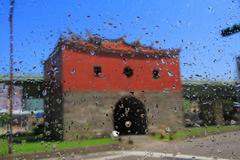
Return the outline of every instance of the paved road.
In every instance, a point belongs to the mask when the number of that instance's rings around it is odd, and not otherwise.
[[[149,141],[148,143],[143,144],[143,142],[139,142],[136,148],[138,150],[156,152],[172,153],[177,154],[183,154],[194,155],[212,157],[218,157],[230,159],[235,159],[240,160],[240,131],[236,132],[232,132],[209,136],[200,138],[190,139],[182,141],[178,141],[166,143],[153,141]]]
[[[220,160],[227,159],[233,159],[240,160],[240,132],[233,132],[229,133],[225,133],[217,135],[213,135],[201,138],[190,139],[182,141],[163,142],[159,141],[153,139],[148,136],[129,136],[123,137],[123,142],[128,140],[129,138],[134,141],[131,150],[125,151],[106,152],[84,155],[68,155],[59,159],[60,160],[66,159],[69,160],[79,160],[83,159],[90,160],[158,160],[188,160],[192,159],[197,160],[209,160],[216,159]],[[57,160],[57,158],[53,159],[48,160]]]

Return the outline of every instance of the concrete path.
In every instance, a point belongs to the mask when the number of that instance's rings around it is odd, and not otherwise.
[[[64,157],[60,158],[56,158],[48,159],[49,160],[66,160],[64,159],[71,160],[217,160],[213,157],[210,157],[196,156],[179,154],[175,155],[176,154],[171,154],[155,152],[134,151],[116,151],[114,152],[105,152],[93,154],[85,155],[71,155]],[[219,158],[218,160],[229,160],[227,159],[223,159]]]

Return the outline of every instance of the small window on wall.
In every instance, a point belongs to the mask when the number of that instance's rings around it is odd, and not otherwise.
[[[123,72],[129,79],[133,74],[133,69],[129,67],[125,67],[123,71]]]
[[[101,66],[94,66],[93,69],[95,78],[96,77],[100,77],[102,73],[102,69]]]
[[[152,72],[152,78],[155,79],[159,79],[160,77],[160,73],[159,69],[154,69]]]

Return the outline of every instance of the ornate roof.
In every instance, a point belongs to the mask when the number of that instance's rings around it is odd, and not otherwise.
[[[125,41],[124,38],[112,39],[107,39],[103,38],[98,35],[95,35],[90,37],[86,40],[77,35],[73,34],[71,36],[67,38],[65,37],[61,37],[56,47],[54,52],[51,54],[55,54],[57,49],[61,48],[62,49],[69,49],[77,51],[85,51],[86,53],[90,53],[96,55],[113,56],[130,57],[141,58],[139,57],[146,58],[160,58],[164,57],[173,58],[178,56],[180,51],[180,49],[179,48],[175,49],[164,49],[158,50],[151,47],[146,46],[142,45],[139,41],[136,41],[130,44]]]

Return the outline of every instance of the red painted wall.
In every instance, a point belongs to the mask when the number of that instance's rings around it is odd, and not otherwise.
[[[168,89],[172,91],[177,92],[181,91],[182,85],[181,87],[180,72],[179,59],[177,58],[147,59],[141,58],[136,59],[132,58],[131,59],[127,58],[124,61],[122,57],[105,56],[101,55],[92,55],[88,53],[84,53],[83,51],[73,51],[65,48],[62,52],[62,74],[63,90],[90,91],[96,90],[119,91],[163,91],[164,89]],[[94,77],[93,66],[95,65],[100,65],[102,68],[102,77]],[[126,66],[130,66],[134,72],[132,77],[128,78],[123,74],[123,70]],[[161,75],[159,79],[152,79],[152,70],[159,67]],[[168,75],[169,70],[173,75],[173,76]]]

